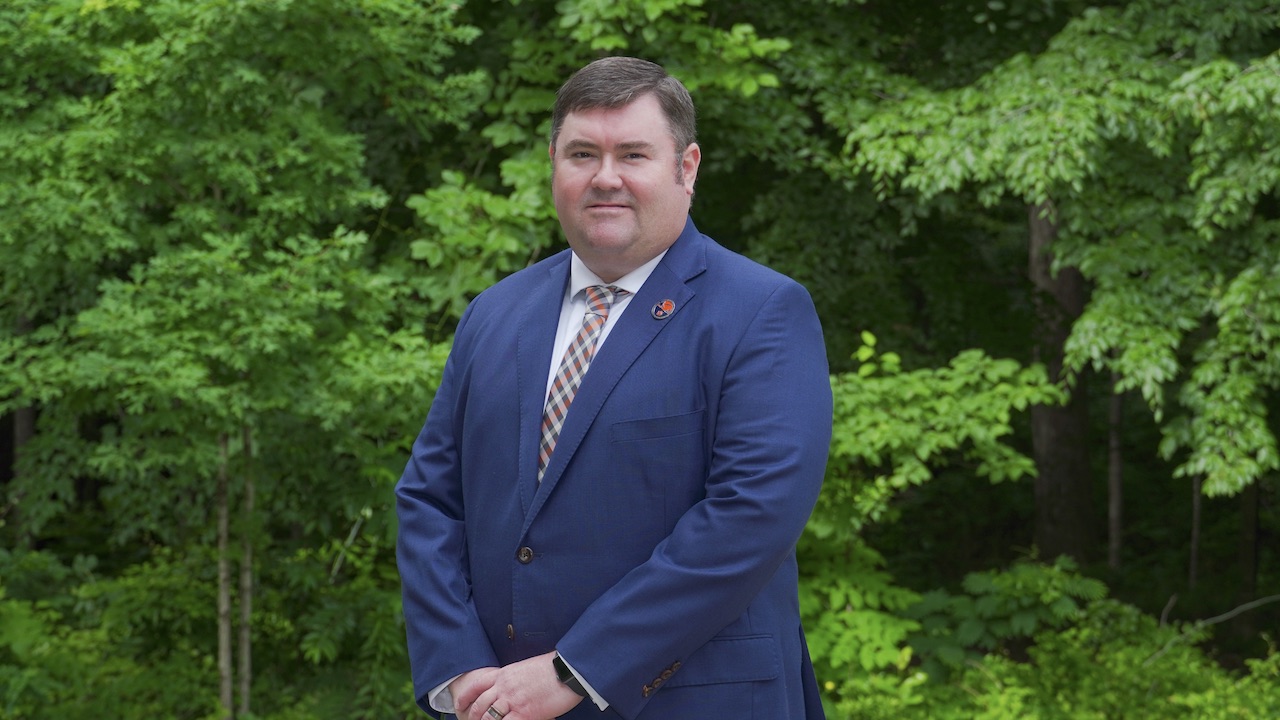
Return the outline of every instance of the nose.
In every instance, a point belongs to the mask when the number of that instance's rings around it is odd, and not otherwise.
[[[593,186],[600,189],[616,189],[621,187],[622,182],[615,160],[609,156],[605,156],[601,161],[595,174],[592,179]]]

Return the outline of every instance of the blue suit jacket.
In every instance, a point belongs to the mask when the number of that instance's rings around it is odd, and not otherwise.
[[[575,398],[541,484],[536,479],[540,426],[556,327],[570,266],[568,250],[517,273],[478,295],[463,316],[436,396],[397,489],[399,528],[398,556],[415,692],[425,709],[427,690],[468,669],[506,664],[556,648],[611,705],[603,716],[671,720],[713,717],[814,718],[823,715],[799,620],[794,546],[818,496],[827,456],[833,415],[829,376],[819,321],[807,292],[794,281],[717,245],[689,222],[602,344]],[[601,717],[587,699],[565,717]],[[667,299],[675,308],[666,318],[650,310]]]

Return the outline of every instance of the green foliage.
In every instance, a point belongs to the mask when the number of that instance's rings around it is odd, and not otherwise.
[[[0,28],[6,35],[6,84],[1,87],[3,171],[0,253],[6,297],[0,341],[0,410],[35,407],[40,421],[4,491],[25,535],[79,532],[60,519],[89,505],[99,553],[114,566],[3,602],[30,632],[5,638],[10,710],[15,717],[211,717],[216,704],[215,561],[211,547],[214,477],[228,471],[235,505],[252,478],[261,512],[237,514],[235,534],[256,546],[254,634],[257,717],[403,716],[412,708],[391,543],[390,490],[443,364],[447,343],[429,344],[421,326],[426,311],[454,303],[454,288],[419,288],[404,281],[423,265],[408,259],[406,243],[376,221],[422,165],[440,167],[440,153],[425,142],[457,131],[480,100],[483,73],[445,69],[444,63],[476,30],[455,24],[456,6],[410,2],[275,2],[242,4],[214,2],[8,4]],[[7,588],[33,587],[38,576],[18,568],[4,574]],[[331,563],[294,564],[315,548],[335,549]],[[390,158],[388,147],[429,149]]]
[[[948,719],[981,718],[985,720],[1178,717],[1195,718],[1257,718],[1274,716],[1280,707],[1275,688],[1278,666],[1274,649],[1264,658],[1248,661],[1243,672],[1226,670],[1195,646],[1209,637],[1203,625],[1165,626],[1133,607],[1104,597],[1101,583],[1081,577],[1068,562],[1060,561],[1049,567],[1023,561],[1004,572],[970,574],[963,595],[930,592],[904,614],[920,618],[924,632],[911,641],[912,652],[903,655],[923,662],[828,684],[836,716],[860,720],[914,716]]]
[[[1280,386],[1280,338],[1280,257],[1272,257],[1270,266],[1259,256],[1258,263],[1241,271],[1227,286],[1213,288],[1221,293],[1212,304],[1218,320],[1218,333],[1197,349],[1197,364],[1179,396],[1189,414],[1170,426],[1161,449],[1168,458],[1181,448],[1190,448],[1190,454],[1175,473],[1180,476],[1198,475],[1205,478],[1205,491],[1212,495],[1229,493],[1280,467],[1275,435],[1270,427],[1264,402],[1268,389]]]
[[[460,318],[468,300],[505,275],[530,263],[540,251],[551,245],[559,230],[549,192],[550,168],[544,148],[536,148],[504,160],[501,166],[502,180],[513,189],[509,195],[495,194],[478,188],[458,171],[444,171],[440,185],[408,199],[407,204],[429,228],[427,237],[413,241],[409,248],[414,259],[425,261],[428,268],[408,280],[422,296],[435,299],[432,311],[447,311],[449,317]]]
[[[5,578],[30,585],[33,597],[66,597],[67,602],[0,595],[0,677],[6,680],[0,716],[29,719],[49,718],[213,716],[216,699],[212,648],[215,630],[213,557],[206,551],[185,557],[165,551],[111,579],[83,567],[74,573],[45,554],[5,555],[0,561]],[[388,559],[388,541],[353,533],[352,542],[313,552],[301,549],[292,557],[261,565],[263,579],[254,624],[258,718],[405,717],[416,711],[407,675],[397,574]],[[66,596],[32,585],[56,577]]]
[[[204,708],[212,698],[207,682],[208,658],[191,640],[190,629],[213,613],[187,574],[189,567],[178,567],[166,562],[132,568],[125,576],[112,581],[99,578],[82,565],[78,574],[82,584],[66,586],[71,574],[46,555],[14,555],[3,558],[4,577],[23,583],[52,572],[75,602],[61,603],[37,598],[57,595],[42,587],[35,597],[0,598],[0,678],[4,678],[3,717],[26,718],[66,718],[167,716],[180,707]],[[165,667],[163,683],[157,683],[153,667]],[[44,572],[27,577],[40,566]]]
[[[1079,575],[1073,562],[1062,556],[1052,566],[1023,561],[1004,571],[969,573],[963,581],[964,595],[953,595],[941,589],[927,592],[904,614],[918,622],[921,631],[910,639],[911,646],[932,678],[944,679],[952,672],[987,653],[1004,653],[1008,644],[1028,639],[1044,628],[1059,628],[1079,617],[1082,604],[1101,599],[1106,589],[1100,582]]]
[[[1280,709],[1280,700],[1274,691],[1276,655],[1249,663],[1248,674],[1238,674],[1222,669],[1190,643],[1168,643],[1189,631],[1175,626],[1159,626],[1155,620],[1132,607],[1108,599],[1088,604],[1079,622],[1063,630],[1038,632],[1028,653],[1031,662],[1023,663],[994,654],[968,668],[958,682],[967,699],[955,712],[939,716],[997,718],[1137,718],[1162,717],[1211,718],[1257,718],[1274,716]]]
[[[1106,588],[1097,581],[1082,577],[1071,562],[1064,558],[1049,566],[1022,560],[1006,570],[968,574],[961,593],[951,594],[940,589],[906,597],[899,592],[889,596],[908,600],[908,604],[890,603],[894,617],[879,620],[878,625],[907,630],[892,639],[899,646],[895,657],[862,668],[837,666],[823,669],[832,680],[826,684],[838,717],[859,718],[889,718],[921,713],[933,717],[965,717],[963,693],[971,667],[1009,657],[1010,650],[1024,647],[1036,637],[1074,625],[1087,617],[1084,610],[1102,599]],[[1026,695],[1015,689],[1009,696],[997,700],[1009,703]],[[1008,715],[990,714],[983,717],[1019,717],[1016,711]],[[866,569],[854,569],[858,578],[867,577]],[[866,637],[847,640],[865,641]]]
[[[35,95],[37,76],[13,88],[13,121],[0,143],[22,149],[7,156],[9,208],[0,223],[0,260],[11,267],[41,261],[31,272],[6,272],[6,328],[29,326],[0,344],[0,409],[40,405],[40,435],[26,450],[12,494],[23,499],[28,533],[66,506],[71,494],[64,483],[79,475],[110,481],[105,494],[121,540],[142,531],[168,538],[201,526],[208,507],[220,438],[247,426],[255,442],[326,449],[359,474],[403,460],[387,433],[404,435],[428,388],[420,371],[426,345],[405,320],[417,304],[393,268],[378,270],[367,234],[335,229],[388,201],[367,172],[364,148],[395,128],[403,136],[424,136],[439,123],[462,120],[476,77],[431,71],[475,31],[453,27],[446,7],[426,13],[416,3],[253,3],[165,3],[10,8],[14,36],[50,24],[62,32],[47,35],[93,60],[77,67],[84,77]],[[87,196],[86,208],[102,196],[103,215],[67,221],[63,200]],[[81,306],[50,315],[69,287]],[[86,423],[98,428],[101,442],[72,440]],[[264,462],[290,453],[262,445]],[[283,465],[268,476],[289,478]],[[106,236],[84,236],[81,225]]]
[[[922,207],[937,206],[955,193],[974,193],[980,205],[991,207],[1007,197],[1034,207],[1048,202],[1062,235],[1053,253],[1059,266],[1077,266],[1095,285],[1089,308],[1073,329],[1067,363],[1077,371],[1090,364],[1120,372],[1119,391],[1138,388],[1160,420],[1170,397],[1178,400],[1177,417],[1166,427],[1165,456],[1180,458],[1180,475],[1202,475],[1208,494],[1232,494],[1278,466],[1275,440],[1261,409],[1268,394],[1280,386],[1268,358],[1275,357],[1274,299],[1254,288],[1274,275],[1276,222],[1257,210],[1274,197],[1280,177],[1273,137],[1280,129],[1274,98],[1280,90],[1274,45],[1267,42],[1280,26],[1273,4],[1256,0],[1214,5],[1213,21],[1195,15],[1202,3],[1152,0],[1110,8],[1092,8],[1071,19],[1040,52],[1015,54],[968,85],[935,90],[916,77],[875,78],[889,86],[888,101],[869,108],[854,97],[826,114],[844,136],[843,164],[848,173],[869,178],[882,198],[902,197]],[[1269,309],[1238,315],[1239,306]]]
[[[840,709],[854,717],[881,717],[864,714],[881,702],[899,712],[923,702],[918,689],[926,676],[917,669],[923,656],[926,669],[939,670],[938,659],[967,645],[981,646],[980,637],[950,645],[937,615],[949,601],[937,593],[920,594],[894,585],[881,556],[860,538],[865,525],[894,520],[893,499],[903,490],[930,482],[936,467],[962,463],[994,482],[1016,479],[1034,471],[1031,461],[1008,444],[1013,414],[1033,404],[1059,402],[1063,394],[1046,380],[1043,369],[989,358],[977,350],[959,354],[947,368],[904,371],[897,353],[875,351],[876,337],[864,331],[856,371],[834,376],[835,422],[827,482],[798,551],[807,573],[802,582],[802,614],[820,677],[828,679],[826,689]],[[1054,577],[1028,564],[1006,576],[972,575],[965,588],[980,599],[956,598],[950,610],[954,617],[969,614],[965,627],[977,621],[991,638],[1031,633],[1044,613],[1066,612],[1061,602],[1072,593],[1097,593],[1095,586],[1070,574],[1064,565]]]
[[[807,537],[801,548],[801,555],[807,566],[817,570],[802,579],[801,610],[812,653],[819,658],[823,677],[865,676],[886,668],[903,667],[911,658],[911,651],[904,644],[910,634],[920,628],[918,623],[899,614],[920,599],[916,593],[893,584],[892,577],[883,569],[883,558],[867,545],[855,544],[844,553],[832,553],[833,545],[814,542]]]
[[[673,68],[693,92],[711,83],[751,98],[762,88],[778,87],[779,79],[759,63],[758,59],[774,57],[791,47],[786,39],[761,38],[750,23],[735,23],[726,28],[709,22],[703,0],[629,0],[622,2],[603,0],[563,0],[557,4],[560,28],[568,31],[566,39],[597,51],[618,52],[656,46],[662,41],[673,42],[680,48],[693,51],[701,62],[677,65]]]
[[[932,466],[960,462],[994,482],[1013,480],[1035,473],[1032,461],[1005,442],[1013,431],[1012,415],[1034,404],[1060,403],[1063,394],[1047,381],[1042,366],[1022,367],[1015,361],[993,359],[976,350],[962,352],[946,367],[905,372],[896,353],[876,353],[874,335],[863,333],[863,345],[855,355],[861,364],[855,372],[832,376],[835,414],[828,482],[809,529],[819,538],[841,537],[869,522],[892,519],[894,495],[906,488],[924,484],[933,478]]]

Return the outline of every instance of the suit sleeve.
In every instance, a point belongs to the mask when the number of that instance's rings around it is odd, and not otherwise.
[[[648,697],[638,692],[658,669],[685,658],[738,618],[791,554],[816,501],[825,469],[832,425],[832,395],[820,324],[807,291],[788,280],[767,298],[734,347],[722,379],[717,415],[712,420],[711,454],[704,498],[689,509],[648,558],[595,601],[556,646],[624,718],[633,718],[644,708]]]
[[[414,444],[411,456],[396,489],[398,527],[397,562],[401,577],[403,605],[412,675],[418,704],[429,713],[428,692],[454,676],[479,667],[498,666],[497,658],[481,625],[472,598],[464,524],[465,518],[457,437],[464,384],[460,376],[466,365],[458,358],[466,353],[465,331],[469,310],[460,322],[453,347],[425,423]]]

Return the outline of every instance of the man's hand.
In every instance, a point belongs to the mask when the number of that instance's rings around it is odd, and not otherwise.
[[[459,716],[468,720],[486,720],[485,714],[491,706],[503,715],[503,720],[552,720],[574,708],[583,698],[559,681],[552,663],[554,651],[505,666],[498,671],[490,686],[476,697],[467,709],[468,714]],[[455,695],[455,707],[464,708]],[[466,674],[454,683],[464,679]]]
[[[499,672],[499,668],[493,667],[483,667],[462,674],[449,685],[449,691],[452,697],[459,720],[482,720],[487,707],[481,708],[474,714],[469,711],[470,707],[481,694],[490,689]]]

